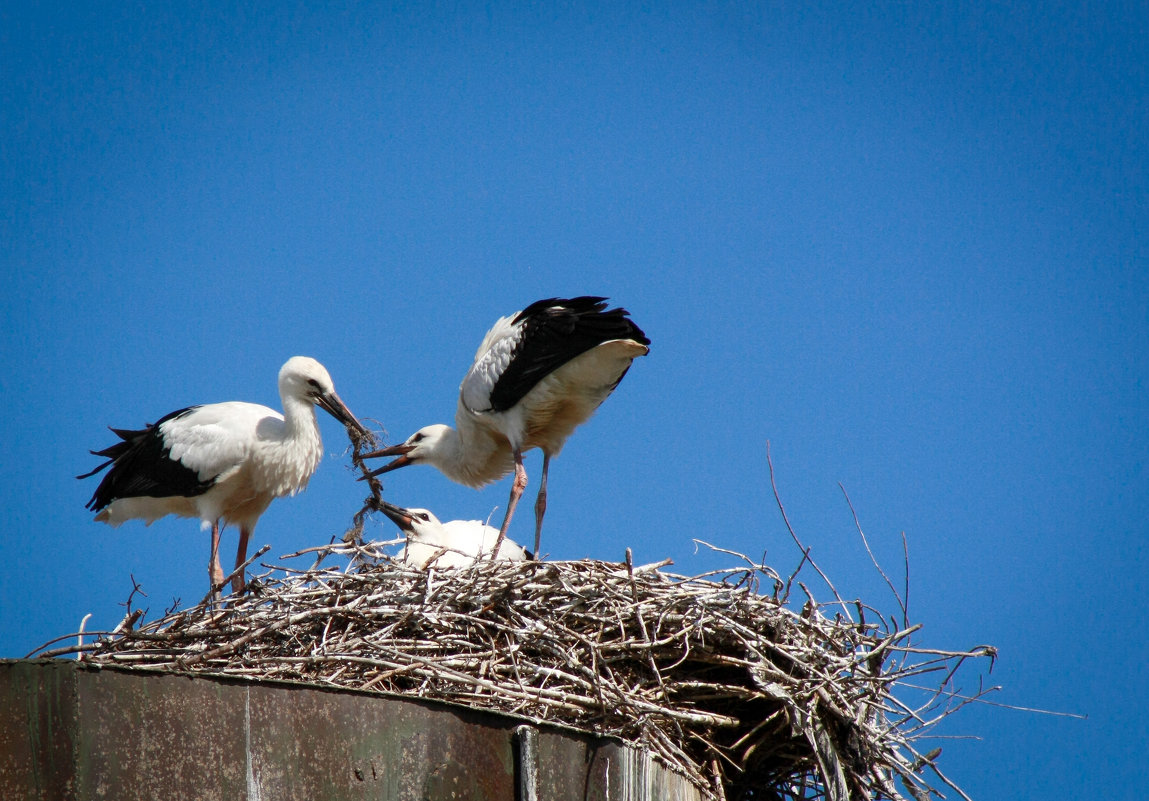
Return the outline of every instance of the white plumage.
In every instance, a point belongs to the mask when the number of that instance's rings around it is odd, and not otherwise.
[[[240,530],[236,567],[245,561],[248,542],[258,520],[273,499],[302,491],[322,458],[322,443],[314,409],[317,404],[361,436],[368,433],[338,396],[326,368],[312,358],[295,356],[281,367],[278,382],[284,414],[262,405],[235,401],[190,407],[173,412],[140,430],[112,429],[122,441],[93,454],[109,459],[81,479],[110,467],[87,506],[98,513],[95,520],[115,526],[136,518],[148,524],[168,514],[201,519],[202,527],[213,531],[209,575],[214,589],[224,581],[218,558],[220,529],[234,523]],[[233,577],[233,591],[242,590],[243,576]]]
[[[406,543],[398,559],[420,570],[430,566],[442,568],[466,567],[478,559],[492,554],[499,535],[498,530],[477,520],[455,520],[442,523],[429,510],[414,508],[408,510],[383,501],[381,509],[406,534]],[[495,559],[509,561],[522,561],[532,559],[533,555],[509,539],[503,539]]]
[[[537,447],[543,451],[542,477],[536,504],[535,550],[540,547],[542,521],[545,511],[550,458],[560,452],[568,436],[611,394],[636,358],[648,353],[650,341],[623,309],[607,310],[604,297],[541,300],[512,316],[500,318],[486,334],[460,387],[454,429],[442,423],[421,428],[403,443],[368,454],[364,457],[395,456],[393,461],[375,471],[375,475],[420,461],[433,465],[451,480],[477,488],[513,472],[515,476],[499,537],[504,537],[527,480],[522,453]]]

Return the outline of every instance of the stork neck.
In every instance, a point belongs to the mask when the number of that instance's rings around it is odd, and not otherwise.
[[[293,396],[283,396],[282,400],[285,426],[287,438],[293,440],[318,438],[318,426],[315,412],[315,408],[312,404]]]
[[[448,427],[438,443],[433,456],[429,459],[442,473],[452,480],[473,487],[481,486],[504,475],[513,467],[508,450],[505,459],[499,459],[500,443],[480,429],[465,426],[462,430]]]
[[[466,468],[468,447],[459,431],[448,426],[436,445],[432,458],[435,466],[449,478],[456,481],[462,480],[467,474]]]

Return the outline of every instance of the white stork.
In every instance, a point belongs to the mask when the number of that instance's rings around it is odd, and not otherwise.
[[[508,561],[532,560],[535,556],[509,539],[504,539],[496,554],[494,547],[498,540],[498,530],[477,520],[454,520],[442,524],[428,509],[405,509],[383,501],[380,508],[406,534],[406,544],[398,559],[420,570],[430,565],[447,568],[466,567],[482,557],[493,554],[494,559]]]
[[[203,529],[212,528],[209,572],[213,593],[225,579],[217,556],[221,529],[232,523],[240,529],[236,566],[244,564],[249,539],[257,522],[273,499],[302,491],[322,458],[322,443],[314,409],[317,404],[361,437],[368,433],[337,395],[328,371],[313,358],[297,356],[287,361],[279,372],[278,383],[284,414],[258,404],[235,401],[188,407],[169,414],[140,430],[111,429],[122,441],[91,454],[109,459],[79,479],[87,478],[111,466],[86,507],[98,513],[94,519],[115,526],[132,519],[142,519],[148,524],[169,514],[200,518]],[[243,575],[236,575],[231,583],[235,593],[243,590]]]
[[[527,480],[522,453],[536,447],[543,451],[542,477],[536,503],[535,553],[539,552],[542,521],[545,512],[549,463],[576,427],[587,420],[624,377],[633,360],[648,353],[650,341],[621,308],[607,310],[604,297],[541,300],[511,316],[500,318],[485,336],[460,387],[454,428],[440,424],[423,427],[401,444],[368,453],[364,457],[395,456],[394,460],[373,472],[373,476],[416,462],[428,462],[452,480],[471,487],[481,487],[514,471],[515,476],[498,540],[502,542]]]

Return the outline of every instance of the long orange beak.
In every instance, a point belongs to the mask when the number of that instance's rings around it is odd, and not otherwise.
[[[369,476],[376,476],[405,466],[414,462],[406,455],[415,447],[405,444],[398,444],[362,455],[362,459],[392,456],[398,457],[392,461],[370,473]],[[358,480],[365,480],[365,476]]]
[[[397,506],[383,500],[380,507],[384,514],[396,524],[403,532],[408,532],[412,531],[412,518],[406,509]]]
[[[326,411],[346,426],[355,430],[362,436],[369,436],[368,431],[349,410],[337,393],[332,392],[315,397],[315,403]]]

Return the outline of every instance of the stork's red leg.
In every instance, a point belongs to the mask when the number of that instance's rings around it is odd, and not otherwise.
[[[224,575],[218,557],[218,553],[220,537],[220,532],[219,521],[215,520],[212,525],[211,554],[209,564],[209,580],[211,585],[211,589],[213,594],[218,591],[224,580]]]
[[[525,469],[521,450],[515,448],[514,452],[515,468],[515,476],[512,483],[511,492],[505,516],[493,549],[490,558],[495,559],[506,536],[510,521],[519,500],[527,484],[527,475]]]
[[[536,558],[541,558],[540,550],[542,521],[546,510],[547,502],[547,481],[549,466],[550,454],[544,451],[540,487],[535,506],[536,526],[534,552]]]
[[[238,569],[246,560],[246,554],[250,537],[252,532],[251,528],[245,525],[240,526],[239,542],[235,566]],[[245,578],[242,572],[232,577],[232,589],[234,594],[241,593],[245,583]]]

